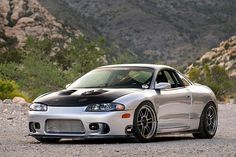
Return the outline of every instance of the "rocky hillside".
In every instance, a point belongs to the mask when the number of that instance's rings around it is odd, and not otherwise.
[[[194,60],[205,52],[216,46],[219,42],[228,38],[236,33],[235,24],[236,26],[236,0],[163,0],[77,0],[39,0],[48,10],[58,18],[73,26],[78,27],[86,34],[92,37],[103,35],[110,41],[115,43],[125,49],[137,53],[142,62],[151,62],[164,61],[168,64],[182,64]]]
[[[201,67],[205,64],[207,64],[211,66],[214,65],[218,65],[224,67],[225,67],[225,69],[229,71],[229,75],[232,77],[236,77],[236,36],[234,36],[229,39],[225,41],[220,43],[219,47],[211,49],[210,51],[205,54],[193,64],[191,64],[188,68],[188,70],[194,67]]]
[[[80,31],[67,27],[61,23],[57,21],[55,17],[50,14],[46,9],[39,4],[37,0],[0,0],[0,45],[1,45],[8,41],[12,37],[16,37],[19,43],[15,46],[20,46],[24,45],[25,39],[26,41],[27,36],[33,36],[41,39],[45,37],[52,39],[66,41],[72,36],[80,36]]]

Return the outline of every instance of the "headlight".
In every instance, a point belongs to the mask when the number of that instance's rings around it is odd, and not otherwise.
[[[29,108],[30,108],[30,111],[47,111],[47,105],[42,104],[38,103],[34,103],[32,104],[31,104]]]
[[[88,106],[85,111],[88,112],[102,112],[117,111],[121,111],[125,110],[125,106],[123,104],[115,103],[100,103],[98,104],[92,104],[88,105]]]

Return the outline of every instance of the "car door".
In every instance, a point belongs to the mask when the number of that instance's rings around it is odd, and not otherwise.
[[[175,71],[171,69],[166,69],[159,71],[156,79],[157,83],[162,82],[167,82],[171,84],[171,88],[169,89],[162,89],[158,91],[157,92],[157,101],[159,105],[158,118],[158,131],[160,132],[164,132],[181,131],[188,130],[190,126],[190,121],[189,117],[191,104],[191,97],[189,91],[184,87],[183,83]]]

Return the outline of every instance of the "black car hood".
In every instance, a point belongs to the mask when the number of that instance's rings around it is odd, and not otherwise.
[[[40,103],[45,104],[49,106],[87,106],[88,104],[101,103],[109,103],[113,101],[118,98],[131,93],[139,91],[144,89],[78,89],[76,90],[70,89],[66,90],[63,90],[56,92],[44,95],[38,98],[33,102],[38,103]]]

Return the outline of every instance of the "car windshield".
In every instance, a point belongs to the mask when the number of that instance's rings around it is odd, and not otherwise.
[[[153,69],[149,68],[138,68],[134,67],[136,68],[103,68],[94,70],[86,74],[77,80],[69,86],[69,89],[78,88],[149,88],[152,78],[154,71]]]

